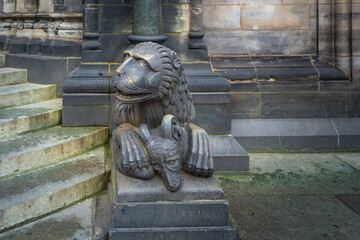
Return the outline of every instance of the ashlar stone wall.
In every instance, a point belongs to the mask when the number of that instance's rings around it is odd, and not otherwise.
[[[246,55],[297,55],[301,54],[314,55],[318,54],[319,49],[323,55],[333,55],[333,50],[328,48],[332,46],[332,38],[334,37],[331,32],[334,28],[334,12],[341,14],[341,19],[338,18],[339,24],[344,24],[343,28],[348,28],[347,24],[349,0],[203,0],[203,21],[205,34],[205,41],[209,49],[209,54],[214,55],[225,55],[229,54]],[[337,37],[346,38],[349,34],[344,33]],[[318,37],[322,42],[318,44]]]

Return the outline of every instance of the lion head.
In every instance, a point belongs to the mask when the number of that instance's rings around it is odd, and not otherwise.
[[[189,122],[193,119],[195,114],[192,99],[188,90],[183,68],[177,53],[162,45],[150,42],[145,42],[136,45],[132,48],[124,52],[125,58],[124,62],[116,71],[113,78],[113,85],[116,89],[116,98],[122,104],[134,104],[146,102],[149,103],[160,103],[163,111],[163,116],[167,114],[171,114],[177,117],[181,123]],[[159,114],[159,109],[157,109],[155,114]]]

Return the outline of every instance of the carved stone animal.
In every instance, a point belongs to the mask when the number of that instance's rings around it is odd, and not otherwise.
[[[142,179],[149,179],[153,176],[154,172],[151,166],[148,162],[148,158],[144,150],[143,143],[138,136],[137,129],[141,124],[145,124],[150,128],[156,128],[161,124],[163,117],[167,114],[174,115],[179,121],[183,129],[187,132],[189,139],[189,144],[187,154],[183,163],[184,170],[189,173],[207,177],[212,175],[213,171],[213,159],[207,133],[199,127],[191,123],[195,116],[193,101],[188,89],[182,65],[178,56],[175,52],[159,44],[147,42],[136,45],[131,49],[124,52],[125,59],[122,65],[117,69],[112,82],[116,90],[116,102],[115,121],[118,127],[113,132],[113,137],[116,144],[117,158],[115,161],[118,168],[123,174]]]
[[[150,131],[146,123],[139,126],[139,135],[145,146],[150,162],[153,167],[161,176],[166,187],[170,191],[177,191],[181,186],[181,179],[180,174],[182,163],[187,151],[188,139],[187,133],[181,128],[179,122],[175,116],[169,114],[165,115],[160,126]]]

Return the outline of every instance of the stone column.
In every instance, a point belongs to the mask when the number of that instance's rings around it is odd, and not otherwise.
[[[161,43],[165,42],[168,36],[162,35],[162,13],[161,0],[134,0],[133,5],[133,14],[132,35],[128,36],[129,41],[135,44],[140,42],[151,41]]]
[[[99,33],[99,7],[97,4],[93,4],[94,1],[86,0],[83,9],[83,37],[84,41],[82,47],[82,58],[83,62],[94,62],[99,61],[100,56],[101,52],[101,45],[99,41],[100,34]]]
[[[202,0],[190,0],[190,26],[189,35],[188,33],[189,39],[188,48],[191,49],[202,49],[206,50],[207,48],[203,40],[204,35],[203,31],[202,20],[202,15],[203,9],[202,4]]]

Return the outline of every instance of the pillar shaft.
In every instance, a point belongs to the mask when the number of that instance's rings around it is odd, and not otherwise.
[[[162,32],[162,27],[161,4],[161,0],[134,0],[133,7],[133,17],[132,34],[137,35],[160,35]]]

